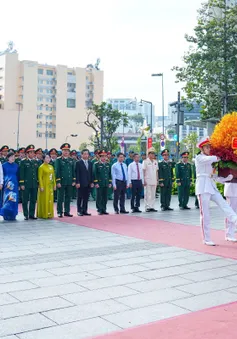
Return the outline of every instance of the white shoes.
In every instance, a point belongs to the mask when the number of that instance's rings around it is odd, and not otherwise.
[[[230,237],[226,237],[225,240],[231,242],[237,242],[237,239],[235,238]]]
[[[214,242],[210,241],[204,241],[204,244],[208,246],[216,246],[216,244]]]

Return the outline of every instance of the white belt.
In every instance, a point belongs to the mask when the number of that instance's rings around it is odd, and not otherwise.
[[[213,174],[201,173],[203,174],[199,174],[195,175],[198,177],[196,178],[201,177],[206,177],[213,178]]]

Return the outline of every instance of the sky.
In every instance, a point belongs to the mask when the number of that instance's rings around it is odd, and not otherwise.
[[[90,63],[95,63],[97,58],[101,59],[100,67],[104,72],[104,99],[111,98],[134,98],[152,101],[155,105],[156,115],[162,115],[162,105],[161,78],[151,77],[151,73],[164,73],[165,114],[167,114],[168,102],[177,101],[177,92],[181,89],[181,85],[175,83],[175,74],[170,69],[175,65],[182,65],[182,57],[188,46],[184,38],[185,33],[192,34],[194,26],[196,25],[197,11],[203,1],[199,0],[71,0],[64,1],[52,0],[1,0],[1,6],[0,25],[1,29],[0,38],[0,51],[6,49],[8,41],[12,40],[19,54],[20,60],[32,60],[53,65],[62,64],[71,67],[84,67]]]

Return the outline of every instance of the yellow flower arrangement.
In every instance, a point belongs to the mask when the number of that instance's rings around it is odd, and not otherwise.
[[[212,154],[219,156],[223,162],[228,162],[233,163],[233,162],[237,164],[237,150],[232,148],[232,143],[233,137],[237,137],[237,112],[233,112],[224,116],[218,124],[217,124],[211,137]]]

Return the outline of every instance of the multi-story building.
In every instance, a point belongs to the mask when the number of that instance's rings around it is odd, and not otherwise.
[[[137,101],[136,97],[135,99],[127,98],[111,98],[107,100],[107,103],[111,104],[114,109],[117,109],[128,114],[129,122],[128,126],[125,127],[121,124],[116,132],[117,133],[123,133],[125,134],[130,133],[137,134],[135,133],[140,133],[139,126],[139,119],[133,119],[134,117],[141,116],[141,122],[143,118],[146,122],[148,126],[152,124],[153,130],[155,126],[155,109],[153,104],[152,107],[152,111],[151,108],[151,104],[145,102],[139,101]]]
[[[32,61],[20,61],[16,52],[0,56],[0,144],[8,144],[12,147],[17,147],[17,135],[19,130],[19,145],[27,146],[25,145],[32,143],[37,147],[48,148],[55,147],[57,148],[66,141],[70,143],[73,148],[78,148],[81,142],[87,142],[93,131],[84,124],[87,108],[90,107],[92,102],[99,104],[103,101],[103,72],[92,65],[89,65],[85,68],[72,68],[62,65],[53,66]],[[18,126],[18,116],[19,118],[19,129]]]
[[[207,135],[207,129],[203,127],[199,127],[203,125],[201,122],[201,115],[200,113],[201,109],[201,105],[200,105],[195,102],[193,102],[193,107],[190,111],[190,108],[186,107],[185,105],[181,105],[181,110],[183,111],[184,117],[184,125],[180,125],[180,141],[185,138],[189,134],[194,132],[197,133],[198,137],[200,138]],[[176,126],[177,122],[177,108],[169,104],[168,109],[168,113],[171,124],[171,126]]]

